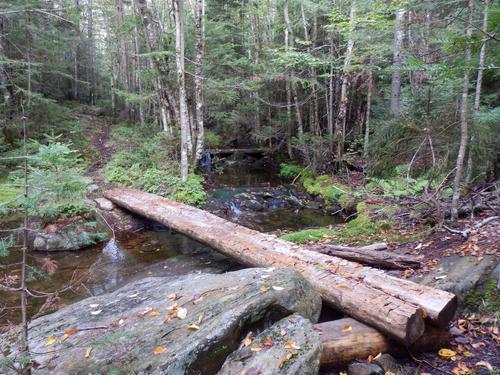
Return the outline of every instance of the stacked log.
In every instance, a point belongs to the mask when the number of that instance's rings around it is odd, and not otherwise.
[[[104,196],[116,204],[142,216],[161,223],[215,249],[225,255],[231,257],[248,266],[267,267],[289,267],[298,270],[315,288],[326,302],[348,315],[375,328],[406,346],[410,346],[422,336],[425,330],[424,320],[438,326],[445,326],[454,315],[457,304],[456,296],[450,293],[390,276],[382,271],[336,257],[314,252],[275,237],[230,222],[200,209],[154,195],[131,189],[114,189],[105,192]]]

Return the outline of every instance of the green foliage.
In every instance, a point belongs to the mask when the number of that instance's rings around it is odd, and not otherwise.
[[[423,177],[417,179],[400,177],[396,177],[392,179],[386,179],[370,178],[367,187],[368,190],[373,192],[380,193],[388,197],[399,198],[405,196],[415,196],[423,192],[426,187],[429,186],[429,180]]]
[[[351,193],[350,188],[341,184],[335,183],[335,185],[329,175],[323,175],[318,177],[305,177],[302,181],[303,185],[305,189],[309,194],[319,196],[323,198],[326,202],[332,203],[336,201],[339,202],[343,196]]]
[[[281,162],[280,167],[279,175],[284,178],[288,180],[292,180],[296,178],[296,177],[300,175],[303,176],[308,173],[307,169],[301,166],[293,164],[282,163]]]
[[[336,231],[332,229],[326,228],[322,228],[318,229],[311,229],[303,230],[296,232],[286,234],[280,237],[281,239],[292,242],[300,244],[318,241],[326,237],[330,237],[335,235]]]
[[[223,138],[218,134],[213,131],[209,130],[205,130],[204,135],[204,141],[205,147],[209,149],[212,148],[219,148],[223,146]]]
[[[177,137],[162,133],[151,134],[146,130],[141,134],[134,133],[134,129],[126,126],[119,126],[112,133],[112,144],[119,145],[123,150],[115,153],[104,169],[104,175],[107,181],[178,200],[188,204],[201,206],[205,203],[206,195],[203,186],[203,177],[191,174],[185,182],[181,181],[178,173],[179,167],[175,157],[178,141]]]

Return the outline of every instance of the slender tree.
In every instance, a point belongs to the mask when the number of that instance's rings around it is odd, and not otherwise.
[[[403,24],[405,11],[403,8],[396,11],[396,16],[394,36],[393,61],[392,68],[393,69],[392,76],[391,88],[390,111],[393,116],[399,116],[400,112],[401,79],[401,73],[402,55],[404,36],[404,28]]]
[[[473,29],[474,0],[468,0],[468,8],[469,14],[466,29],[466,42],[467,44],[465,52],[464,72],[460,110],[460,141],[455,170],[455,176],[453,186],[453,193],[451,205],[451,215],[452,219],[456,219],[458,216],[458,207],[460,196],[460,192],[464,160],[468,139],[468,98],[469,80],[471,57],[471,41]]]

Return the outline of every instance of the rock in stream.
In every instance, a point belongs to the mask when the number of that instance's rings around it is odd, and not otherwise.
[[[91,374],[117,372],[121,373],[162,374],[213,374],[219,370],[228,354],[236,349],[249,330],[265,329],[269,325],[295,312],[313,322],[317,321],[321,306],[321,299],[309,283],[297,272],[290,269],[252,268],[219,275],[205,274],[174,278],[150,277],[129,284],[111,293],[85,299],[54,313],[36,319],[30,323],[30,337],[29,344],[37,374]],[[0,336],[1,349],[11,360],[19,356],[17,341],[20,335],[19,327]],[[308,323],[301,322],[302,330]]]

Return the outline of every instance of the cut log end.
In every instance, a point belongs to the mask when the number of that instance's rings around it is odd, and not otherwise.
[[[421,309],[417,309],[415,313],[411,315],[408,321],[405,340],[403,342],[407,348],[409,347],[417,341],[423,334],[425,330],[424,315],[424,311]]]
[[[438,327],[442,328],[447,326],[449,322],[453,319],[458,307],[458,300],[456,295],[450,294],[452,296],[445,306],[441,308],[437,314],[436,318],[428,321]]]

